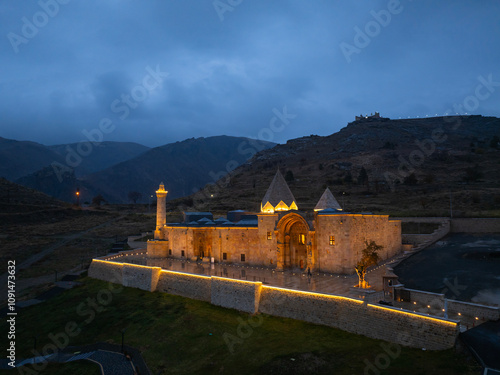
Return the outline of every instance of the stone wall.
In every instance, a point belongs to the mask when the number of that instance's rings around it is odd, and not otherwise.
[[[434,238],[433,234],[402,234],[402,240],[404,244],[419,245],[426,242],[432,242]]]
[[[147,252],[149,257],[156,258],[164,258],[168,256],[169,242],[170,241],[160,240],[149,240],[147,243]]]
[[[122,284],[123,280],[122,276],[123,264],[121,263],[109,262],[109,261],[93,259],[91,264],[88,270],[88,276],[97,279],[104,281],[120,284]]]
[[[476,316],[481,321],[493,320],[494,321],[500,319],[500,311],[499,307],[489,306],[471,303],[455,300],[447,299],[447,313],[450,318],[460,320],[475,320]],[[421,308],[426,306],[430,306],[429,311],[442,311],[445,307],[445,294],[427,292],[418,290],[404,288],[402,289],[410,292],[410,303],[416,302],[416,307]]]
[[[451,231],[454,233],[500,233],[500,218],[458,218],[451,220]]]
[[[162,270],[159,279],[157,286],[158,291],[204,301],[209,302],[211,301],[211,278],[206,276],[196,275]]]
[[[447,300],[448,316],[454,316],[459,314],[471,317],[477,317],[481,321],[493,320],[494,321],[500,319],[500,309],[497,307],[491,307],[477,304],[454,300]]]
[[[361,256],[361,250],[366,247],[365,241],[374,241],[384,248],[378,253],[382,260],[388,259],[401,251],[402,244],[401,231],[401,223],[397,220],[389,220],[387,215],[340,214],[330,215],[318,215],[315,235],[317,246],[317,270],[336,273],[353,273],[356,264]],[[330,236],[334,236],[334,244],[330,244]]]
[[[215,277],[211,277],[211,303],[215,305],[247,312],[252,314],[258,311],[262,282],[252,282],[233,279]]]
[[[408,217],[406,218],[395,218],[404,222],[438,223],[441,223],[445,221],[450,221],[450,233],[500,233],[500,218],[452,218],[452,219],[445,217]]]
[[[458,333],[458,322],[441,319],[435,319],[422,314],[416,314],[398,309],[363,303],[363,301],[344,297],[289,290],[264,286],[262,288],[259,312],[296,319],[337,328],[350,332],[388,341],[407,346],[424,348],[436,350],[453,347]]]
[[[325,294],[307,292],[264,286],[259,282],[252,282],[216,277],[211,277],[161,270],[157,268],[117,263],[94,259],[89,270],[89,276],[147,290],[156,290],[186,297],[210,302],[215,305],[232,308],[251,313],[258,312],[325,325],[342,329],[346,331],[403,345],[438,350],[452,347],[458,334],[458,322],[389,307],[366,303],[357,299]]]
[[[149,291],[155,291],[157,287],[159,276],[161,269],[160,267],[150,267],[132,264],[124,263],[122,273],[122,284],[125,286],[133,287]]]

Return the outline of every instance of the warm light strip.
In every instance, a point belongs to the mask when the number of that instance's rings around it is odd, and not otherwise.
[[[459,322],[457,321],[447,320],[443,318],[437,318],[424,315],[403,310],[400,310],[393,308],[384,307],[372,304],[368,304],[368,306],[373,307],[380,309],[398,313],[401,314],[408,315],[412,317],[416,317],[424,319],[432,320],[441,323],[447,323],[456,326]]]
[[[359,304],[363,304],[364,302],[360,300],[341,296],[328,294],[318,293],[314,293],[310,292],[291,289],[277,287],[263,286],[262,288],[281,290],[288,292],[296,293],[299,294],[303,294],[316,297],[325,297],[334,299],[338,299],[350,301],[355,302]]]
[[[106,260],[93,259],[92,262],[99,262],[109,264],[115,265],[119,265],[123,266],[124,263],[108,261]]]
[[[122,267],[126,265],[128,266],[140,268],[155,269],[161,269],[161,267],[153,267],[141,265],[139,265],[131,263],[125,263],[115,262],[103,260],[93,259],[93,262],[99,262],[109,264],[118,265],[122,266]]]
[[[170,229],[258,229],[258,227],[254,226],[236,226],[238,225],[232,226],[226,226],[228,227],[212,225],[208,226],[196,226],[192,225],[194,226],[165,226],[165,228]],[[153,240],[156,241],[158,240]]]
[[[184,272],[180,272],[168,270],[164,270],[162,269],[161,273],[171,273],[180,275],[185,276],[191,276],[206,279],[210,279],[211,277],[212,276],[208,276],[195,274]]]
[[[229,278],[226,278],[215,276],[210,277],[212,278],[225,281],[228,280],[229,280],[232,282],[236,282],[240,283],[253,285],[258,284],[262,284],[262,282],[255,282],[242,280]]]

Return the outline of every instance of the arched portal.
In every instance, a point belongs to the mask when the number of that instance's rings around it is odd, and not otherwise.
[[[277,224],[278,238],[278,250],[277,259],[278,261],[277,268],[297,268],[306,269],[311,266],[311,254],[307,253],[311,251],[311,239],[309,223],[300,215],[296,213],[289,213],[281,218]]]

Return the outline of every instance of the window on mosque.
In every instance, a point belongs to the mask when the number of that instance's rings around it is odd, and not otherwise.
[[[329,244],[333,246],[334,244],[335,246],[335,236],[331,235],[329,238]]]
[[[267,240],[272,240],[272,233],[271,232],[267,232]]]
[[[304,243],[305,245],[305,234],[299,234],[298,243],[303,245]]]
[[[245,254],[241,254],[241,262],[245,262]]]
[[[222,256],[223,254],[223,260],[227,260],[227,253],[223,253]]]

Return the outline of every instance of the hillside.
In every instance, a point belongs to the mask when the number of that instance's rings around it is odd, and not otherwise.
[[[253,140],[241,137],[217,136],[204,138],[194,138],[154,148],[130,160],[118,164],[99,172],[85,176],[82,180],[83,184],[96,193],[101,193],[110,203],[130,202],[129,192],[138,192],[141,196],[138,201],[148,202],[150,196],[154,194],[160,182],[164,181],[165,187],[169,192],[168,199],[176,198],[188,195],[200,189],[207,183],[214,182],[243,163],[257,151],[274,147],[274,143]]]
[[[129,142],[115,142],[105,141],[96,144],[92,144],[92,150],[88,155],[81,157],[81,161],[77,167],[75,167],[75,175],[78,177],[105,169],[111,166],[133,158],[145,152],[151,148],[137,143]],[[60,155],[65,159],[69,153],[77,150],[82,146],[77,143],[65,144],[50,146],[48,148]]]
[[[19,141],[0,137],[0,176],[12,181],[40,172],[41,170],[50,166],[55,162],[72,167],[77,177],[104,169],[110,166],[137,156],[149,149],[148,147],[135,143],[129,142],[102,142],[93,144],[89,152],[81,145],[90,144],[86,142],[48,146],[39,143],[28,141]],[[70,159],[70,165],[66,162]]]
[[[210,206],[215,210],[242,209],[258,211],[261,200],[277,169],[288,176],[290,187],[297,200],[300,209],[311,210],[317,202],[327,185],[347,211],[387,212],[400,214],[449,215],[450,205],[450,194],[454,215],[475,214],[498,214],[500,209],[500,153],[498,141],[500,134],[500,119],[492,117],[470,116],[401,120],[380,119],[352,122],[338,132],[329,136],[310,136],[291,140],[284,144],[261,152],[233,172],[230,178],[206,187],[199,193],[188,199],[171,202],[170,208],[202,210]]]
[[[23,176],[33,173],[38,170],[49,165],[54,162],[64,163],[64,157],[60,155],[46,146],[35,142],[25,141],[18,141],[0,137],[0,177],[13,181]]]

